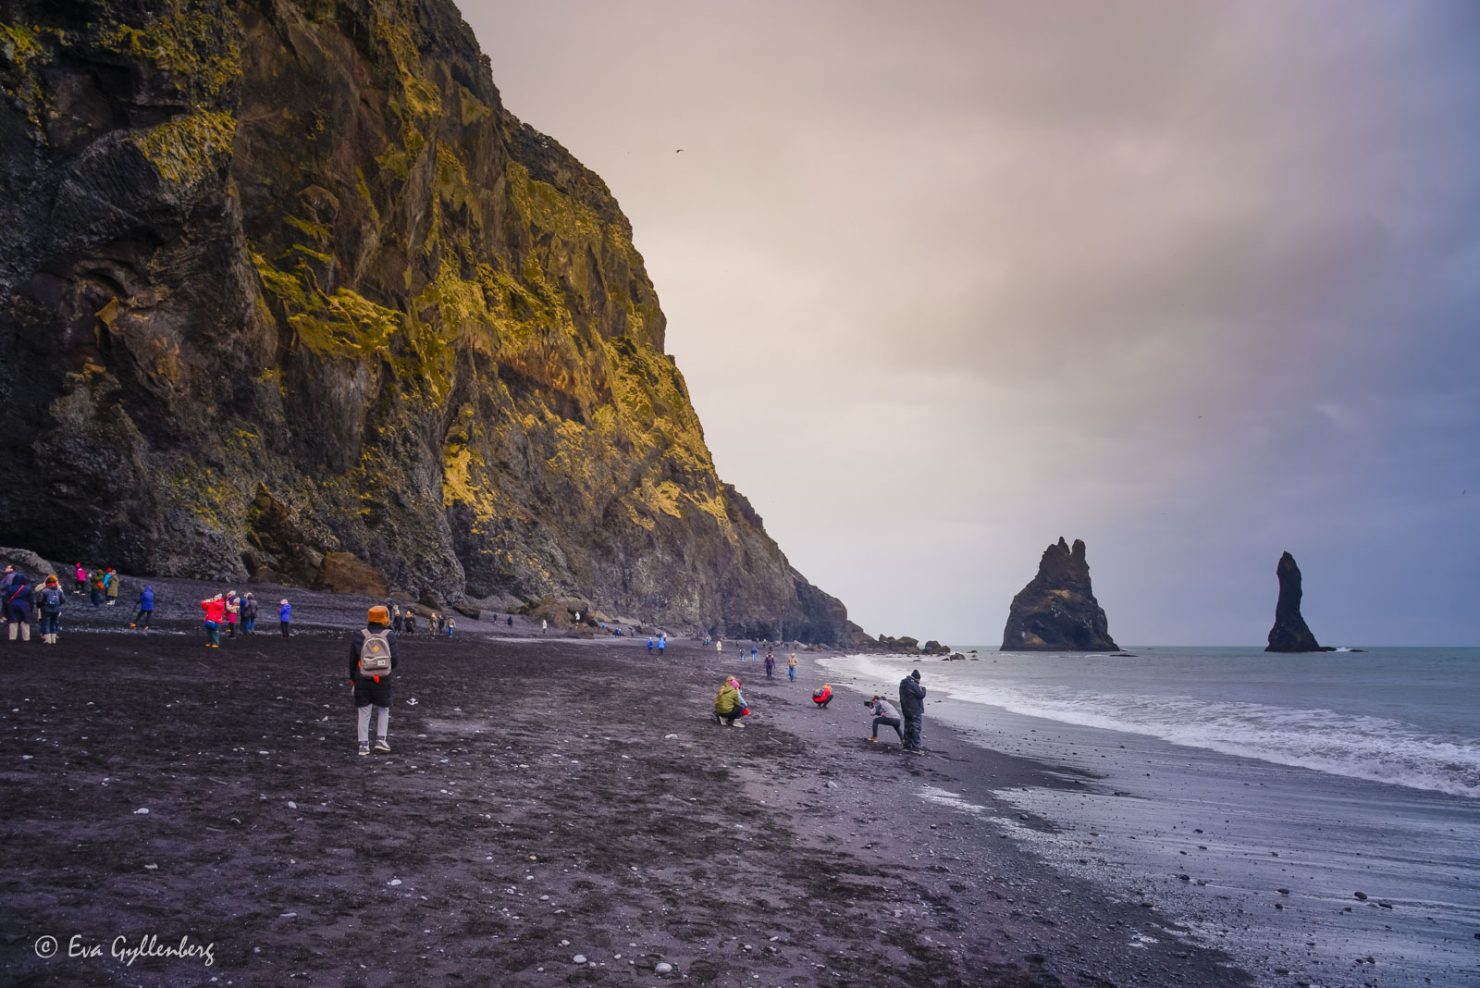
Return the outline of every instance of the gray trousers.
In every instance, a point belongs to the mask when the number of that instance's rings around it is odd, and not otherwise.
[[[367,705],[357,707],[357,719],[358,739],[359,743],[369,743],[369,728],[372,709],[377,715],[377,739],[383,740],[387,738],[389,715],[391,709],[387,706],[378,706]]]

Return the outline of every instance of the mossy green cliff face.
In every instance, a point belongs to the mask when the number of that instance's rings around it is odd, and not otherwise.
[[[382,569],[396,588],[451,597],[582,595],[606,613],[723,633],[838,641],[847,634],[844,608],[793,571],[745,500],[718,479],[680,372],[663,350],[664,318],[625,219],[601,179],[504,109],[472,34],[448,0],[187,0],[57,4],[0,1],[0,183],[0,397],[9,413],[0,451],[10,476],[0,496],[0,541],[167,574],[316,580],[327,552],[347,552]]]

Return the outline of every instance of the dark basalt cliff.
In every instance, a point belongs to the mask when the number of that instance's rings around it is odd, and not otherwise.
[[[1295,653],[1331,650],[1319,645],[1299,611],[1303,594],[1301,573],[1292,555],[1287,551],[1281,555],[1276,571],[1279,583],[1279,591],[1274,625],[1269,633],[1266,651]]]
[[[1092,590],[1084,542],[1076,539],[1071,548],[1062,537],[1044,551],[1036,577],[1013,599],[1003,638],[1002,651],[1119,651],[1109,635],[1106,615],[1095,599]]]
[[[142,573],[323,582],[328,554],[341,574],[361,562],[383,571],[393,588],[452,597],[585,595],[600,611],[723,633],[836,641],[849,634],[844,608],[793,570],[745,499],[718,478],[679,370],[663,351],[665,320],[624,217],[600,178],[503,108],[487,62],[450,0],[119,0],[112,2],[0,1],[0,396],[8,420],[0,436],[0,542],[30,545],[53,557],[100,559]]]

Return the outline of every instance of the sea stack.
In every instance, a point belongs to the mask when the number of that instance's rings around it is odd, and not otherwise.
[[[1320,646],[1301,615],[1300,606],[1303,592],[1301,572],[1292,555],[1287,551],[1281,555],[1276,571],[1279,582],[1279,592],[1274,625],[1269,633],[1266,651],[1292,653],[1330,650]]]
[[[1046,548],[1037,575],[1013,600],[1003,637],[1002,651],[1119,651],[1118,647],[1109,635],[1106,615],[1093,595],[1084,542],[1076,539],[1071,548],[1062,537]]]

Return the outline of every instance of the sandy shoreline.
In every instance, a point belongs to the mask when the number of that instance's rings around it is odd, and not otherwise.
[[[847,691],[824,712],[806,702],[816,672],[805,659],[799,683],[765,682],[759,666],[680,642],[651,660],[639,641],[489,640],[462,631],[455,641],[406,641],[391,734],[393,755],[356,758],[341,629],[313,628],[286,642],[272,634],[207,653],[185,621],[152,636],[87,632],[80,613],[58,646],[5,647],[1,725],[7,865],[0,883],[0,972],[14,984],[389,983],[825,985],[1247,985],[1225,956],[1183,941],[1167,918],[1047,867],[1013,842],[993,787],[1065,783],[1032,762],[955,742],[940,724],[927,727],[935,752],[920,760],[862,742],[869,721]],[[707,714],[715,688],[726,672],[742,676],[757,716],[745,732],[716,727]],[[110,955],[119,935],[129,948],[151,934],[162,944],[212,945],[212,957],[141,957],[130,967]],[[358,604],[325,597],[322,620],[352,623]],[[37,957],[41,936],[57,937],[59,957]],[[102,957],[67,957],[91,944]]]

